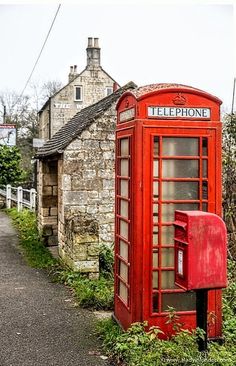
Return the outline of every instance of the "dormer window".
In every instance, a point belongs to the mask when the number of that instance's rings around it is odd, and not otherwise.
[[[82,101],[82,86],[75,86],[74,93],[74,100],[77,101]]]
[[[113,88],[111,87],[106,87],[106,96],[108,96],[113,93]]]

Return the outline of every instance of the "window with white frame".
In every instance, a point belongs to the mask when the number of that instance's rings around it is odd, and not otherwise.
[[[75,86],[74,91],[74,100],[77,101],[82,101],[82,86]]]

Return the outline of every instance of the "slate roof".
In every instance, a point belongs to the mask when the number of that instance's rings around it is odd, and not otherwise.
[[[119,99],[119,98],[124,92],[137,87],[133,82],[129,82],[124,86],[120,88],[115,92],[92,105],[85,108],[80,111],[59,130],[55,134],[52,138],[45,143],[41,148],[39,148],[34,158],[42,159],[51,156],[63,153],[64,150],[69,144],[71,142],[86,129],[99,117],[115,102]]]

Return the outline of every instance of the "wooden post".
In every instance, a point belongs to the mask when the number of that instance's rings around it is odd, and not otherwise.
[[[11,185],[8,184],[6,187],[6,205],[7,209],[10,209],[11,207]]]
[[[23,191],[22,187],[19,186],[17,189],[17,210],[19,213],[22,209],[23,205],[22,206],[23,196]]]
[[[30,188],[30,209],[34,211],[35,211],[36,207],[36,191],[33,187],[31,190]]]

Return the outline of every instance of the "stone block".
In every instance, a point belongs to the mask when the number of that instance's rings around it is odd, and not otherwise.
[[[87,169],[83,171],[83,178],[86,179],[90,179],[96,177],[96,170]]]
[[[92,261],[75,261],[74,264],[74,268],[78,271],[82,273],[88,273],[93,272],[91,273],[98,272],[99,272],[99,264],[98,260],[94,260]]]
[[[57,178],[58,180],[57,176],[58,178],[57,174],[44,174],[43,179],[43,184],[44,186],[57,185]]]
[[[114,153],[111,151],[107,151],[103,153],[103,159],[106,160],[113,160],[114,158]]]
[[[58,212],[58,209],[55,207],[51,208],[50,209],[50,216],[57,216]]]
[[[92,191],[88,192],[88,195],[89,199],[95,199],[99,198],[99,194],[98,191]]]
[[[102,141],[101,140],[100,145],[101,150],[105,151],[109,151],[110,150],[110,146],[108,142],[106,141]]]
[[[98,208],[97,205],[88,205],[87,208],[86,212],[90,214],[96,214],[98,212]]]
[[[93,243],[95,244],[89,244],[87,248],[88,257],[89,256],[94,257],[98,257],[99,255],[100,247],[98,243]]]
[[[87,202],[88,196],[88,192],[84,191],[77,191],[73,192],[69,191],[68,192],[64,192],[64,204],[71,205],[75,205],[80,203],[82,204],[85,202]]]
[[[56,207],[58,202],[57,201],[57,196],[53,196],[49,195],[51,196],[43,196],[42,199],[42,206],[43,208]]]
[[[52,195],[52,193],[53,189],[52,191],[52,186],[48,186],[44,185],[42,190],[42,194],[45,195]]]
[[[53,187],[53,193],[52,191],[53,195],[53,196],[57,196],[58,194],[58,186],[56,185],[54,186]]]
[[[77,150],[81,149],[81,140],[79,139],[75,139],[74,141],[70,143],[69,148],[70,149],[79,149]],[[66,157],[67,159],[67,152],[69,151],[66,151],[65,159]]]
[[[115,133],[110,133],[107,135],[107,139],[113,141],[115,141]]]
[[[87,260],[88,256],[88,248],[87,244],[81,244],[79,245],[74,245],[74,259],[80,261],[82,261]]]
[[[85,233],[85,234],[80,235],[76,234],[74,238],[74,243],[75,245],[86,244],[96,242],[98,241],[98,237],[94,235],[90,235]]]
[[[114,189],[115,185],[115,183],[114,179],[103,179],[103,189],[105,190]]]
[[[62,179],[62,189],[65,190],[70,191],[71,189],[71,175],[65,174],[63,174]]]
[[[57,226],[57,215],[56,217],[54,216],[50,216],[48,217],[44,217],[43,220],[43,225],[48,225],[52,226],[53,225]]]
[[[42,215],[46,217],[49,216],[49,208],[42,208],[41,211]]]
[[[91,138],[91,134],[89,130],[84,130],[86,131],[83,131],[81,135],[80,134],[81,139],[90,139]]]

